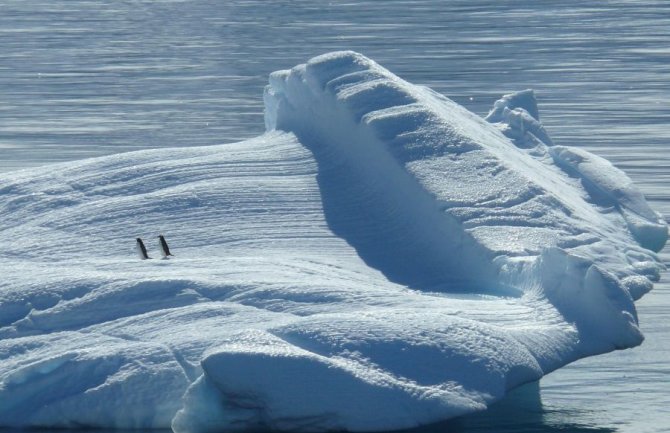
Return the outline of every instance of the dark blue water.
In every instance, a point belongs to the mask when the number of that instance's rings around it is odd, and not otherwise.
[[[432,87],[482,115],[502,93],[531,87],[537,91],[542,119],[556,144],[582,146],[609,159],[629,173],[660,212],[670,214],[670,1],[485,1],[481,0],[423,1],[163,1],[3,0],[0,4],[0,171],[146,148],[218,144],[255,136],[263,132],[262,91],[270,71],[293,66],[328,50],[351,49],[362,52],[409,81]],[[641,347],[579,361],[544,378],[538,387],[523,389],[489,413],[426,428],[432,432],[670,432],[670,276],[666,273],[654,291],[638,302],[641,325],[648,339]],[[667,248],[662,258],[670,259]]]

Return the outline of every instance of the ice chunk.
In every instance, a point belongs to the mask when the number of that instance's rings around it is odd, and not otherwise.
[[[270,334],[256,333],[237,336],[244,344],[233,344],[215,349],[202,361],[204,376],[187,392],[185,408],[174,418],[173,429],[178,432],[196,430],[205,431],[220,422],[233,428],[324,431],[344,429],[362,431],[416,427],[421,424],[484,408],[487,402],[504,393],[506,388],[535,379],[543,372],[532,354],[514,338],[474,322],[438,314],[418,314],[411,310],[393,309],[364,315],[343,315],[313,318],[273,330]],[[481,375],[469,375],[472,365],[487,364]],[[202,397],[218,402],[215,407],[208,406]],[[444,338],[435,341],[431,336],[439,334]],[[477,341],[478,345],[468,345],[468,341]],[[419,422],[416,412],[417,408],[421,413]]]
[[[559,166],[563,168],[571,174],[578,176],[594,201],[599,204],[606,206],[616,206],[624,217],[629,229],[638,242],[645,248],[658,252],[664,246],[668,235],[667,225],[661,216],[649,207],[642,193],[625,173],[603,158],[579,148],[563,146],[550,147],[549,152]]]
[[[525,90],[505,95],[494,103],[494,105],[486,117],[486,120],[493,122],[500,122],[504,120],[505,116],[505,110],[521,109],[528,113],[534,120],[539,121],[540,119],[537,103],[534,91],[530,88]]]
[[[492,123],[497,123],[505,135],[515,140],[515,143],[521,147],[533,147],[541,143],[550,146],[554,144],[540,121],[534,90],[528,89],[523,91],[510,94],[504,96],[495,102],[493,107],[485,119]]]
[[[290,70],[273,73],[265,93],[267,133],[252,140],[218,146],[135,152],[59,165],[52,170],[35,169],[0,175],[0,233],[5,240],[0,255],[0,425],[26,427],[174,428],[178,432],[249,431],[258,428],[313,431],[401,429],[485,408],[511,389],[584,356],[636,345],[641,341],[633,300],[649,290],[661,266],[655,254],[634,241],[651,237],[625,228],[632,212],[646,224],[653,220],[642,197],[600,186],[611,205],[606,207],[577,179],[545,153],[519,148],[500,129],[433,91],[407,83],[359,53],[342,52],[323,55]],[[175,260],[138,260],[133,252],[135,237],[150,238],[160,233],[170,238]],[[507,102],[507,121],[518,115],[527,131],[535,111],[527,94]],[[655,246],[665,242],[664,232],[658,230]]]

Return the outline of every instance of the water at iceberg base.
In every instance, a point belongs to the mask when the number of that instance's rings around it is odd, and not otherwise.
[[[291,70],[272,73],[264,95],[267,133],[251,140],[218,146],[141,151],[60,164],[50,175],[33,168],[0,176],[3,248],[0,302],[0,425],[12,427],[171,428],[178,432],[245,431],[259,429],[314,431],[336,430],[371,431],[414,428],[486,409],[511,391],[577,359],[642,343],[634,302],[651,289],[663,266],[656,254],[668,238],[666,224],[622,171],[585,150],[554,145],[540,122],[532,91],[503,96],[484,120],[430,89],[409,84],[358,53],[338,52],[317,57]],[[142,262],[133,255],[134,237],[143,237],[155,259]],[[159,261],[157,235],[167,238],[176,257]]]

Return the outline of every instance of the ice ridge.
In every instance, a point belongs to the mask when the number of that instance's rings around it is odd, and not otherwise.
[[[635,315],[630,297],[640,297],[640,276],[655,278],[642,268],[663,266],[649,249],[658,250],[667,240],[667,225],[649,206],[627,176],[602,159],[581,149],[553,146],[540,122],[534,93],[529,90],[506,96],[497,102],[486,120],[504,127],[498,129],[439,94],[404,81],[358,53],[342,52],[320,56],[291,70],[272,73],[266,92],[266,126],[294,132],[314,154],[319,166],[320,183],[327,219],[332,229],[355,247],[363,259],[393,280],[414,287],[436,290],[467,285],[473,290],[514,293],[539,285],[544,296],[552,296],[543,284],[542,270],[526,271],[540,266],[551,269],[556,248],[597,268],[599,272],[613,275],[606,299],[617,298],[616,304],[627,305],[620,316],[630,329],[632,341],[638,338],[635,323],[628,318]],[[607,203],[593,198],[595,188],[609,198]],[[512,130],[513,142],[499,132]],[[462,269],[478,269],[473,274]],[[630,229],[621,231],[622,222]]]

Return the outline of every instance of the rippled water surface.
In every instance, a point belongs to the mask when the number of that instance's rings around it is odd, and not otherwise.
[[[478,113],[484,115],[494,100],[505,92],[533,87],[538,95],[542,119],[557,144],[583,146],[611,160],[630,174],[658,210],[670,216],[670,2],[664,1],[437,1],[161,1],[3,0],[0,4],[0,171],[146,148],[218,144],[255,136],[263,132],[262,91],[270,71],[286,68],[329,50],[350,49],[362,52],[411,82],[428,85]],[[430,427],[432,432],[670,432],[670,274],[655,289],[638,303],[641,325],[648,339],[638,348],[583,360],[543,378],[538,389],[523,390],[490,414]]]

